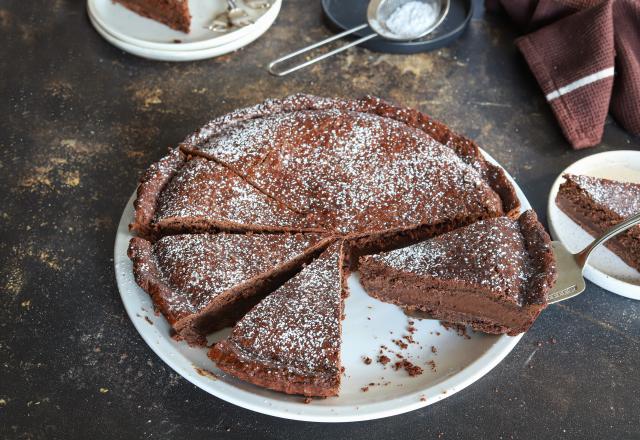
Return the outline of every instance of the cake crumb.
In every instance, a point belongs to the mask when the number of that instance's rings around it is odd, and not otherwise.
[[[412,335],[410,334],[408,335],[404,335],[403,338],[404,339],[410,344],[414,344],[416,343]]]
[[[435,361],[431,360],[426,363],[428,365],[429,365],[432,371],[436,372],[436,365]]]
[[[398,371],[401,367],[410,375],[408,376],[414,377],[422,374],[423,370],[421,367],[416,365],[405,359],[394,364],[394,369]]]
[[[426,396],[422,395],[420,398],[420,401],[424,402],[428,400],[427,399]]]
[[[391,341],[396,344],[396,345],[402,349],[406,349],[408,346],[408,344],[403,341],[399,339],[395,339]]]
[[[303,402],[304,404],[308,404],[312,402],[313,399],[312,398],[307,396],[307,397],[304,398]]]
[[[369,386],[365,386],[361,388],[361,391],[364,392],[368,392],[369,390]]]
[[[378,362],[382,364],[383,365],[387,365],[391,360],[390,358],[385,355],[382,355],[378,357]]]
[[[214,380],[218,380],[218,377],[212,372],[206,369],[205,369],[198,367],[194,367],[195,371],[200,375],[204,377],[207,377]]]
[[[431,352],[435,354],[436,352],[437,354],[437,349],[436,347],[432,345],[431,348]]]
[[[154,325],[153,321],[151,321],[151,319],[147,316],[145,315],[144,317],[145,321],[151,325]]]
[[[363,358],[363,362],[367,365],[370,365],[372,363],[372,359],[370,357],[366,356]]]
[[[467,329],[465,325],[449,323],[441,321],[441,324],[445,329],[450,330],[456,331],[457,335],[463,337],[466,339],[470,339],[470,337],[467,333]]]

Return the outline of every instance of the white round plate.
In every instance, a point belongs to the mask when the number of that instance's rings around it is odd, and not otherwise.
[[[224,33],[214,32],[206,28],[214,17],[226,9],[226,0],[190,0],[189,4],[192,17],[191,30],[189,34],[176,31],[156,21],[141,16],[118,4],[114,3],[110,0],[87,0],[87,10],[97,24],[117,39],[129,44],[146,48],[165,51],[186,51],[201,50],[224,45],[249,35],[261,34],[273,24],[281,7],[282,0],[272,0],[271,8],[255,10],[247,7],[240,1],[239,6],[243,7],[253,20],[254,24]]]
[[[152,49],[131,44],[123,41],[113,36],[97,22],[89,11],[89,18],[96,31],[106,40],[113,45],[131,54],[152,60],[178,62],[191,61],[213,58],[239,49],[249,44],[261,36],[268,29],[270,25],[261,25],[262,27],[255,28],[256,32],[248,34],[227,44],[206,49],[189,51],[173,51]]]
[[[381,345],[397,349],[392,340],[407,334],[408,318],[398,307],[378,301],[365,293],[354,273],[349,279],[350,295],[344,304],[346,317],[343,323],[342,362],[345,369],[339,397],[313,400],[305,405],[303,398],[270,391],[238,380],[220,371],[206,356],[206,349],[189,347],[185,342],[177,342],[170,338],[168,324],[162,316],[156,316],[149,296],[135,283],[132,273],[132,265],[126,254],[131,235],[127,226],[132,221],[134,193],[126,207],[120,221],[115,244],[114,262],[118,287],[128,315],[146,343],[176,372],[200,388],[222,399],[245,408],[266,414],[290,419],[320,422],[343,422],[375,419],[403,413],[427,406],[454,394],[481,378],[500,362],[513,348],[522,336],[510,337],[469,332],[468,339],[446,330],[436,320],[415,320],[416,331],[413,336],[418,344],[411,344],[400,352],[414,363],[424,368],[423,374],[411,378],[404,370],[394,371],[388,364],[386,369],[376,361]],[[521,190],[509,176],[517,191],[523,210],[529,209],[530,205]],[[230,331],[226,329],[211,336],[210,341],[222,339]],[[365,355],[374,361],[368,366],[363,361]],[[361,389],[370,383],[381,384],[370,386],[366,393]],[[435,371],[426,362],[435,361]],[[436,354],[431,351],[432,345],[437,350]]]
[[[640,151],[622,150],[595,154],[584,158],[572,164],[561,173],[554,183],[549,194],[548,207],[548,220],[551,234],[555,240],[562,242],[568,250],[575,253],[582,251],[594,238],[585,231],[558,208],[555,201],[560,185],[564,180],[562,175],[569,174],[585,175],[622,181],[640,183]],[[605,289],[617,294],[640,301],[640,273],[629,266],[616,255],[604,246],[600,246],[592,254],[584,270],[585,278]]]

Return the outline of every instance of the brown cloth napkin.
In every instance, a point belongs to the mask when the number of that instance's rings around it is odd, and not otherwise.
[[[518,26],[528,34],[516,40],[516,45],[523,54],[551,106],[565,136],[575,149],[593,146],[599,143],[602,137],[606,115],[610,111],[619,123],[632,134],[640,135],[640,0],[486,0],[487,9],[494,10],[501,6]]]

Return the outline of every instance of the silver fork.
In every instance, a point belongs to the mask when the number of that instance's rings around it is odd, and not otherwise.
[[[611,238],[640,223],[640,213],[628,218],[622,222],[612,227],[578,253],[574,254],[570,253],[562,243],[558,241],[553,241],[552,245],[556,259],[558,277],[555,286],[548,295],[548,303],[551,304],[566,300],[575,297],[584,291],[586,287],[582,273],[587,261],[593,250]]]
[[[212,31],[217,32],[225,32],[231,28],[236,27],[243,27],[254,23],[252,19],[251,19],[246,11],[238,6],[235,0],[227,0],[227,10],[215,16],[212,22],[207,28]]]

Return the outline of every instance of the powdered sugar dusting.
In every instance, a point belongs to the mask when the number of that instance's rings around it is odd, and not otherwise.
[[[217,158],[223,161],[231,157],[229,165],[241,171],[248,180],[295,210],[316,216],[316,223],[343,233],[404,227],[450,219],[467,214],[501,214],[501,200],[487,184],[478,170],[464,162],[453,150],[440,144],[420,130],[413,129],[397,121],[371,114],[331,109],[318,111],[303,111],[262,119],[261,134],[237,125],[232,143],[224,135],[215,142],[225,147]],[[239,160],[225,152],[242,143],[245,149],[257,144],[263,153],[259,162]],[[268,138],[269,147],[265,147],[264,137]]]
[[[241,320],[236,325],[229,340],[242,357],[274,367],[286,369],[300,375],[327,374],[339,374],[340,331],[342,280],[340,261],[341,243],[335,243],[301,272],[261,302]]]
[[[437,280],[455,280],[464,282],[470,289],[479,286],[522,306],[523,295],[532,274],[532,269],[518,222],[505,217],[475,222],[471,225],[407,247],[370,257],[397,270],[411,273],[423,277],[432,277]]]
[[[163,192],[159,200],[159,206],[156,217],[156,222],[167,220],[191,220],[201,218],[213,223],[234,223],[240,225],[250,225],[293,228],[306,226],[306,221],[304,217],[288,209],[280,203],[270,198],[218,163],[198,158],[187,162],[178,172]]]
[[[166,300],[172,313],[180,317],[199,311],[215,297],[226,290],[239,285],[298,256],[322,238],[317,234],[285,234],[281,235],[263,234],[192,234],[168,236],[164,237],[153,245],[153,257],[165,282],[170,288]]]
[[[624,218],[640,213],[640,185],[636,184],[619,182],[582,175],[573,175],[569,177],[597,203],[605,206],[618,215]]]

